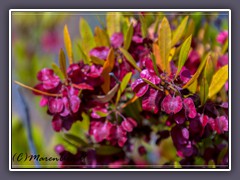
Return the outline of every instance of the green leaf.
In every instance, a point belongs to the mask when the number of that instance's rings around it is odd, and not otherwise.
[[[163,71],[168,72],[166,73],[170,74],[170,64],[168,60],[170,51],[171,49],[171,29],[168,21],[166,17],[164,17],[160,25],[160,27],[158,33],[158,43],[160,52],[160,56],[163,63]]]
[[[106,145],[102,145],[97,147],[96,148],[96,153],[99,155],[104,155],[102,156],[107,155],[113,155],[121,152],[122,150],[121,148],[114,146]]]
[[[67,25],[65,25],[64,28],[64,34],[63,32],[64,38],[64,42],[68,57],[69,63],[70,64],[74,63],[73,62],[73,57],[72,46],[71,39],[69,34]]]
[[[227,39],[224,44],[222,48],[222,54],[225,54],[228,48],[228,39]]]
[[[128,50],[129,47],[131,43],[133,34],[133,26],[134,25],[130,24],[129,28],[128,28],[126,36],[124,38],[124,49]]]
[[[177,161],[174,161],[174,168],[182,168],[181,164]]]
[[[178,42],[181,38],[185,31],[187,23],[189,17],[187,15],[182,21],[180,25],[178,26],[173,35],[172,42],[172,46],[174,46],[177,42],[178,44]]]
[[[88,23],[84,18],[81,18],[79,24],[79,29],[81,38],[82,46],[87,54],[88,54],[91,49],[95,47],[95,41],[91,28]]]
[[[176,153],[176,148],[175,148],[171,137],[169,137],[167,138],[162,140],[160,144],[159,143],[159,148],[161,156],[162,157],[163,157],[170,161],[175,160],[177,152]]]
[[[136,69],[140,72],[141,72],[141,69],[137,66],[136,62],[133,58],[129,52],[122,48],[119,48],[120,50],[126,58],[129,63]]]
[[[117,91],[119,86],[119,84],[117,84],[109,91],[108,92],[106,95],[103,95],[93,96],[94,99],[99,102],[104,103],[108,102],[113,98]]]
[[[201,81],[200,88],[200,90],[199,94],[200,92],[200,97],[201,103],[202,105],[206,103],[204,102],[206,102],[208,97],[208,93],[209,87],[208,82],[204,76]]]
[[[153,63],[154,70],[158,77],[160,77],[160,76],[156,62],[156,58],[155,58],[154,54],[151,54],[151,58]]]
[[[195,80],[194,81],[191,85],[190,84],[187,88],[188,90],[194,94],[197,90],[198,83],[197,79]]]
[[[67,79],[67,75],[66,64],[66,60],[65,55],[62,49],[60,49],[59,56],[59,61],[60,69],[65,78],[66,79]]]
[[[132,72],[130,72],[126,74],[122,80],[121,85],[120,83],[120,87],[117,94],[116,103],[117,104],[120,99],[121,95],[124,91],[128,84],[131,78],[132,74]]]
[[[105,62],[106,61],[94,56],[90,56],[91,62],[97,65],[102,65],[103,66]]]
[[[106,21],[107,31],[110,38],[114,33],[120,32],[121,28],[121,18],[122,14],[119,12],[108,12],[106,15]]]
[[[84,64],[90,64],[90,59],[87,53],[85,52],[84,51],[80,45],[78,43],[77,46],[81,54],[81,56],[83,59]]]
[[[214,68],[213,59],[211,58],[209,58],[206,63],[204,70],[203,76],[205,77],[208,83],[208,86],[211,82],[211,80],[214,73]]]
[[[208,164],[208,168],[216,168],[216,166],[214,160],[209,160]]]
[[[78,136],[74,135],[70,133],[65,133],[64,136],[68,142],[69,142],[75,146],[80,147],[85,147],[89,144],[87,143],[82,139]]]
[[[202,71],[205,66],[206,63],[209,58],[211,58],[210,53],[210,51],[206,56],[201,62],[196,72],[188,82],[188,83],[183,86],[183,88],[187,88],[189,86],[196,80],[197,80]]]
[[[110,45],[108,34],[103,30],[101,28],[97,26],[95,29],[95,35],[94,39],[95,37],[96,46],[105,46],[109,47]]]
[[[142,36],[144,39],[147,35],[147,26],[146,21],[142,15],[139,16],[141,24],[141,30]]]
[[[224,85],[228,79],[228,65],[224,65],[226,66],[221,67],[213,76],[211,83],[209,87],[209,90],[208,97],[211,98],[221,90],[221,89]]]
[[[217,160],[217,164],[220,164],[226,154],[227,154],[228,150],[228,146],[226,146],[226,147],[222,149],[218,156]]]
[[[65,78],[61,70],[58,66],[59,65],[57,65],[54,63],[52,63],[52,68],[55,74],[63,81]]]
[[[100,111],[95,111],[95,113],[101,117],[107,117],[108,113],[107,113]]]
[[[192,35],[190,35],[184,42],[181,47],[179,58],[178,64],[178,68],[175,76],[176,78],[179,74],[186,61],[187,60],[191,45],[192,37]]]

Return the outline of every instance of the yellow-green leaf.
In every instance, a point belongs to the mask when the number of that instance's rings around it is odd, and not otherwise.
[[[60,69],[65,78],[66,79],[67,79],[67,75],[66,64],[66,60],[65,55],[62,49],[60,49],[59,56],[59,61]]]
[[[105,46],[109,47],[110,46],[108,34],[103,30],[99,27],[97,26],[95,29],[95,35],[94,39],[95,37],[96,46]]]
[[[119,48],[120,50],[126,58],[129,63],[136,69],[140,72],[141,72],[141,69],[137,66],[136,62],[133,58],[129,52],[122,48]]]
[[[213,76],[211,83],[209,87],[209,91],[208,96],[210,98],[212,97],[219,92],[228,79],[228,65],[224,65],[226,66],[221,67]]]
[[[79,24],[79,28],[81,39],[82,44],[81,44],[83,49],[84,49],[87,54],[88,54],[91,49],[95,47],[95,41],[91,28],[88,23],[84,18],[81,18]]]
[[[117,104],[120,99],[121,95],[124,91],[127,86],[129,81],[130,81],[132,74],[132,72],[130,72],[126,74],[122,80],[121,85],[120,83],[120,87],[117,94],[116,103]]]
[[[125,37],[124,38],[124,49],[128,50],[129,47],[131,43],[133,34],[133,26],[131,23],[128,29]]]
[[[121,28],[121,18],[122,14],[119,12],[108,12],[106,15],[106,21],[107,31],[110,38],[114,33],[119,32],[120,32]]]
[[[65,78],[61,70],[58,65],[57,65],[54,63],[52,63],[52,69],[53,69],[55,74],[63,81]]]
[[[185,31],[187,22],[188,20],[188,16],[186,16],[182,21],[181,23],[177,28],[173,34],[172,42],[172,46],[174,46],[181,38]]]
[[[94,56],[90,56],[91,62],[97,65],[102,65],[103,66],[105,62],[106,61]]]
[[[145,78],[142,78],[142,80],[154,88],[160,91],[163,91],[163,89],[162,89],[156,85],[152,83],[152,82]]]
[[[160,56],[163,63],[163,69],[161,69],[169,74],[170,74],[170,64],[168,60],[170,51],[171,49],[171,29],[168,21],[166,17],[164,17],[160,25],[160,27],[158,33],[158,41],[160,53]]]
[[[142,15],[139,16],[139,17],[141,24],[141,30],[142,36],[144,39],[147,35],[147,26],[146,21]]]
[[[156,62],[156,58],[155,58],[154,54],[151,54],[151,58],[153,63],[154,70],[158,77],[159,76],[160,78],[160,76],[157,66]]]
[[[192,37],[192,35],[190,35],[184,42],[181,47],[179,58],[178,64],[178,68],[175,76],[176,78],[179,74],[186,61],[187,60],[191,45]]]
[[[209,87],[208,82],[205,77],[203,77],[200,84],[200,93],[199,91],[200,95],[200,98],[202,106],[204,103],[205,105],[205,101],[206,102],[208,97],[208,93]]]
[[[225,54],[226,50],[227,52],[228,46],[228,39],[227,39],[224,44],[222,48],[222,54]]]
[[[205,67],[204,72],[203,74],[206,79],[208,83],[208,86],[211,82],[211,80],[214,73],[214,69],[213,58],[209,58],[206,63]]]
[[[197,70],[190,80],[189,79],[188,83],[183,86],[183,88],[187,88],[189,86],[197,79],[198,79],[198,78],[202,71],[205,66],[206,63],[209,58],[211,58],[210,53],[210,51],[206,56],[201,62]]]
[[[84,64],[90,64],[90,60],[91,62],[90,58],[86,52],[84,52],[84,51],[80,45],[78,43],[77,46],[81,54],[81,56],[83,59]]]
[[[169,57],[168,60],[170,62],[174,56],[176,51],[176,47],[173,47],[170,51]]]
[[[104,90],[105,95],[106,94],[109,92],[110,88],[110,76],[109,74],[112,70],[114,66],[115,61],[114,50],[111,48],[108,54],[107,59],[104,64],[103,67],[103,69],[102,74],[101,74],[104,80],[104,82],[102,86],[101,85],[103,92]]]
[[[69,34],[67,25],[65,25],[64,28],[64,34],[63,32],[64,36],[64,42],[68,57],[69,63],[70,64],[74,63],[73,62],[73,58],[72,47],[71,39]]]
[[[189,85],[187,89],[194,94],[197,90],[197,87],[198,83],[197,79],[195,80],[194,81],[191,85]]]
[[[101,146],[94,148],[96,149],[96,153],[99,155],[106,155],[104,156],[109,155],[107,156],[112,155],[122,152],[121,151],[123,150],[120,148],[115,146],[105,145],[99,145]]]

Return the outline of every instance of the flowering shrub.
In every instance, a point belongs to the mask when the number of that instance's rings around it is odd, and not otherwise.
[[[58,133],[62,132],[63,139],[60,144],[56,145],[55,151],[61,156],[66,155],[73,157],[71,161],[61,161],[58,167],[67,168],[71,167],[78,168],[92,168],[103,167],[116,168],[133,167],[182,168],[191,167],[204,168],[211,167],[228,168],[228,45],[228,32],[224,31],[214,34],[214,43],[205,39],[202,34],[207,34],[204,28],[195,29],[196,21],[188,16],[165,17],[161,14],[150,14],[143,13],[133,16],[129,16],[122,13],[107,13],[106,18],[106,27],[95,27],[94,34],[85,19],[80,19],[80,31],[81,39],[77,44],[81,59],[74,59],[71,39],[66,24],[64,30],[65,51],[61,49],[59,55],[59,65],[53,64],[52,68],[45,68],[39,71],[37,78],[39,82],[33,89],[23,84],[37,95],[41,96],[40,106],[47,106],[47,112],[52,118],[52,128]],[[80,156],[85,156],[84,160],[79,160]]]

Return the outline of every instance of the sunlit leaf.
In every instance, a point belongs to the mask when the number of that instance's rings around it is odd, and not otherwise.
[[[226,66],[221,67],[213,76],[211,83],[209,87],[209,91],[208,96],[210,98],[212,97],[219,92],[228,79],[228,65],[224,65]]]
[[[196,80],[197,80],[202,71],[205,66],[206,63],[209,58],[211,58],[210,53],[210,51],[206,56],[201,62],[197,70],[190,80],[189,80],[187,84],[183,86],[185,87],[182,88],[187,88],[189,86]]]
[[[172,43],[171,41],[173,47],[179,40],[180,40],[186,29],[187,22],[189,17],[187,15],[182,21],[181,23],[177,28],[173,34]]]
[[[129,52],[122,48],[119,48],[120,50],[126,58],[129,63],[136,69],[140,72],[141,72],[141,69],[137,66],[136,62],[133,58]]]
[[[205,101],[206,102],[208,97],[208,93],[209,87],[208,82],[205,77],[203,77],[200,84],[200,93],[199,91],[200,95],[200,98],[202,106],[204,103],[205,105]]]
[[[192,84],[187,87],[187,88],[190,92],[195,93],[197,91],[197,87],[198,83],[197,78]]]
[[[115,61],[114,50],[111,48],[108,54],[107,59],[104,64],[103,66],[103,70],[101,76],[103,77],[104,81],[103,85],[101,86],[103,91],[104,91],[105,95],[106,94],[109,92],[110,88],[110,76],[109,74],[112,70],[114,66]]]
[[[97,65],[104,65],[105,62],[106,61],[99,58],[94,56],[90,56],[91,62]]]
[[[222,54],[225,54],[228,48],[228,39],[227,39],[224,44],[222,48]]]
[[[128,84],[131,78],[132,74],[132,72],[130,72],[126,74],[122,80],[121,85],[120,83],[120,87],[117,94],[116,103],[117,104],[120,99],[121,95],[124,91]]]
[[[64,42],[68,57],[69,63],[70,64],[74,63],[73,62],[73,57],[72,46],[71,39],[69,34],[67,25],[65,25],[64,28]]]
[[[164,66],[163,61],[161,60],[159,47],[158,44],[154,43],[153,42],[152,47],[153,53],[156,60],[156,64],[158,65],[161,70],[163,70]]]
[[[81,18],[79,24],[79,28],[81,39],[82,44],[82,48],[84,49],[87,54],[88,54],[91,49],[95,47],[95,41],[91,28],[88,23],[84,18]]]
[[[139,16],[139,17],[141,24],[141,30],[142,36],[144,39],[147,35],[147,26],[146,21],[142,15]]]
[[[170,62],[174,56],[176,51],[176,48],[174,47],[172,48],[171,48],[168,60]]]
[[[81,54],[81,56],[83,59],[84,64],[90,64],[90,60],[91,61],[87,53],[85,52],[84,51],[80,45],[78,43],[77,46]]]
[[[175,76],[176,78],[179,74],[186,61],[187,60],[191,45],[192,37],[192,35],[190,35],[184,42],[182,45],[180,52],[178,63],[178,68]]]
[[[161,156],[162,157],[163,157],[170,161],[175,159],[177,152],[176,153],[176,148],[175,148],[171,137],[165,139],[163,139],[159,145],[159,149]]]
[[[59,56],[59,61],[60,69],[65,78],[66,79],[67,79],[67,75],[66,64],[66,60],[65,55],[62,49],[60,49]]]
[[[208,168],[216,168],[216,166],[214,160],[209,160],[208,164]]]
[[[160,27],[158,33],[158,43],[160,52],[160,56],[163,63],[163,69],[161,69],[169,74],[170,74],[170,64],[168,60],[170,51],[171,49],[171,29],[168,21],[166,17],[164,17],[160,25]]]
[[[129,47],[131,43],[133,34],[133,26],[131,23],[128,29],[125,37],[124,38],[124,49],[128,50]]]
[[[110,46],[108,34],[103,30],[99,27],[97,26],[95,29],[95,35],[94,39],[95,37],[96,46],[105,46],[109,47]]]
[[[117,84],[109,91],[108,92],[106,95],[104,95],[92,96],[95,98],[93,99],[99,102],[104,103],[108,102],[113,98],[117,91],[119,86],[119,84]]]
[[[114,33],[119,32],[120,32],[121,28],[121,18],[122,14],[119,12],[108,12],[106,15],[106,21],[107,31],[110,38]]]
[[[211,80],[214,73],[214,69],[213,58],[209,58],[206,63],[204,70],[203,75],[206,79],[209,85],[211,82]]]

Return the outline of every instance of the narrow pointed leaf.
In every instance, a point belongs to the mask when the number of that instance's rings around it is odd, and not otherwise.
[[[213,76],[211,83],[209,87],[209,91],[208,96],[210,98],[212,97],[219,92],[228,79],[228,65],[226,65],[224,66],[217,71]]]
[[[131,23],[128,29],[125,37],[124,38],[124,49],[128,50],[129,47],[131,43],[133,34],[133,26]]]
[[[60,49],[59,56],[59,61],[60,69],[65,78],[66,79],[67,79],[67,75],[66,64],[66,60],[65,55],[62,49]]]
[[[178,68],[175,76],[176,78],[179,74],[186,61],[187,60],[191,45],[192,37],[192,35],[190,35],[184,42],[182,45],[180,52],[178,64]]]
[[[222,48],[222,54],[225,54],[226,50],[227,52],[228,46],[228,39],[227,39]]]
[[[80,52],[81,56],[83,59],[84,64],[90,64],[90,59],[88,55],[87,55],[79,44],[77,44],[77,46]]]
[[[122,80],[121,85],[120,83],[120,87],[117,94],[116,103],[117,104],[120,99],[121,95],[124,91],[128,84],[131,78],[132,74],[132,72],[130,72],[126,74]]]
[[[113,98],[117,91],[119,86],[119,84],[117,84],[105,95],[97,96],[93,96],[96,101],[101,103],[105,103],[108,102]]]
[[[91,49],[95,47],[95,42],[93,34],[91,28],[88,23],[84,18],[81,18],[79,24],[79,29],[82,41],[82,46],[87,54],[88,54]]]
[[[206,79],[208,83],[208,86],[211,82],[211,80],[214,73],[214,68],[213,59],[211,58],[209,58],[206,63],[204,70],[204,76]]]
[[[172,45],[173,46],[180,40],[184,33],[186,29],[187,22],[189,17],[187,15],[182,21],[180,25],[178,26],[173,35],[172,42],[171,41]]]
[[[67,25],[65,25],[64,28],[64,42],[68,57],[69,63],[70,64],[74,63],[73,62],[73,58],[72,47],[71,39],[69,34]]]
[[[121,13],[119,12],[108,12],[106,15],[106,21],[107,31],[110,38],[114,33],[119,32],[120,32],[121,28]]]
[[[139,19],[140,17],[141,26],[141,30],[142,36],[144,39],[147,35],[147,26],[146,21],[142,15],[140,15]]]
[[[122,48],[119,48],[120,50],[126,58],[129,63],[136,69],[140,72],[141,72],[141,69],[137,66],[136,62],[133,58],[129,52]]]
[[[103,30],[99,27],[97,26],[95,29],[95,35],[94,39],[95,37],[96,46],[105,46],[109,47],[110,46],[108,34]]]
[[[189,85],[187,89],[194,94],[197,90],[198,83],[197,79],[195,80],[194,81],[191,85]]]
[[[103,66],[103,69],[102,74],[101,74],[104,80],[104,82],[102,86],[101,86],[103,91],[104,91],[105,94],[107,94],[110,89],[110,76],[109,74],[112,70],[114,66],[115,61],[114,50],[111,48],[108,54],[107,59],[105,62]]]
[[[156,85],[154,84],[150,81],[145,78],[142,78],[143,82],[144,81],[151,86],[156,89],[160,91],[163,91],[163,89],[162,89]]]
[[[159,47],[158,44],[154,43],[153,42],[152,50],[156,60],[156,63],[161,70],[163,71],[164,65],[163,66],[163,61],[161,60]]]
[[[209,52],[206,56],[201,62],[196,72],[188,82],[188,83],[183,86],[183,88],[187,88],[189,86],[197,79],[198,79],[198,78],[202,71],[205,66],[206,63],[209,58],[211,58],[210,54]]]
[[[160,76],[156,62],[156,59],[154,55],[152,54],[151,53],[151,57],[153,64],[154,70],[158,77],[160,77]]]
[[[94,56],[90,56],[91,62],[97,65],[102,65],[103,66],[105,62],[106,61]]]
[[[170,51],[171,49],[171,29],[168,20],[164,17],[160,25],[159,31],[158,34],[158,41],[160,53],[160,56],[163,63],[163,71],[168,72],[166,73],[170,74],[170,64],[168,60]]]
[[[205,77],[203,78],[202,78],[200,86],[200,98],[202,106],[204,103],[205,105],[205,101],[206,102],[208,97],[208,93],[209,87],[207,79]]]
[[[73,144],[78,147],[83,147],[88,145],[89,144],[84,141],[84,140],[77,136],[73,134],[67,133],[64,134],[64,135],[67,140],[72,144]]]
[[[169,57],[168,60],[170,62],[174,56],[176,51],[176,48],[174,46],[170,51]]]

